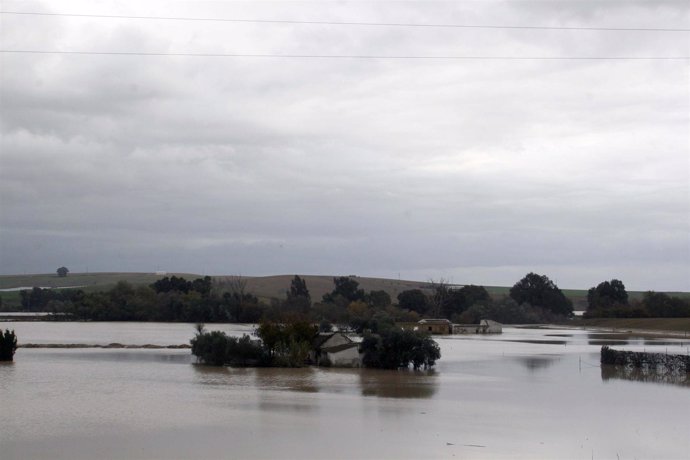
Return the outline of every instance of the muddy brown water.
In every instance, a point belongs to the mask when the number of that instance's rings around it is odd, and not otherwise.
[[[0,366],[0,459],[247,458],[643,458],[687,458],[690,451],[689,386],[681,382],[601,368],[598,363],[599,341],[617,341],[620,349],[689,353],[690,340],[666,338],[653,341],[631,335],[606,337],[580,330],[506,328],[501,336],[458,336],[437,338],[443,354],[434,371],[416,372],[346,369],[242,369],[216,368],[195,364],[189,350],[163,349],[19,349],[13,363]],[[173,345],[187,343],[194,333],[192,324],[146,323],[62,323],[16,322],[0,324],[16,330],[19,340],[32,343],[137,344]],[[208,325],[235,335],[252,332],[251,326]]]

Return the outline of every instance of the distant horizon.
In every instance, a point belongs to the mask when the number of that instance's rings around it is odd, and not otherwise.
[[[257,278],[302,276],[321,277],[331,278],[345,276],[357,278],[376,279],[405,282],[426,283],[443,283],[453,286],[464,286],[473,284],[478,286],[510,288],[523,277],[516,279],[513,283],[505,284],[471,282],[457,282],[444,279],[432,279],[394,278],[382,276],[371,276],[355,274],[326,274],[304,273],[280,273],[255,275],[243,273],[199,273],[191,271],[168,271],[164,270],[150,271],[119,271],[115,270],[97,271],[70,271],[66,279],[73,275],[124,274],[134,274],[163,276],[184,275],[219,277],[236,277]],[[601,280],[587,287],[576,287],[560,284],[546,273],[534,272],[540,275],[546,275],[562,290],[586,291],[604,281],[609,281],[613,279],[618,279],[624,283],[627,291],[636,292],[645,292],[649,291],[673,293],[688,293],[690,289],[662,289],[629,287],[624,280],[615,277]],[[45,276],[53,276],[58,277],[55,272],[36,272],[34,273],[2,273],[0,277]]]

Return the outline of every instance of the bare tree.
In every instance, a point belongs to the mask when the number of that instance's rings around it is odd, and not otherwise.
[[[238,294],[243,299],[246,290],[247,280],[240,275],[234,275],[229,277],[227,283],[229,292],[234,294]]]
[[[431,278],[429,282],[432,292],[429,298],[429,303],[430,307],[428,311],[429,315],[435,318],[441,318],[444,310],[444,307],[449,300],[450,296],[450,290],[448,282],[444,278],[440,278],[438,283]]]

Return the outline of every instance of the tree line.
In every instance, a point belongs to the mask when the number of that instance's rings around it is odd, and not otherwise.
[[[20,291],[22,310],[61,313],[73,319],[108,321],[172,321],[206,323],[221,322],[255,323],[280,320],[284,314],[300,315],[315,323],[347,325],[355,331],[377,330],[380,325],[398,322],[415,322],[423,318],[446,318],[455,323],[473,324],[485,318],[505,323],[540,323],[557,321],[573,315],[573,305],[556,284],[545,275],[529,273],[513,285],[506,296],[492,297],[483,286],[469,285],[457,287],[442,282],[433,282],[425,289],[409,289],[398,294],[395,302],[387,292],[382,290],[365,291],[353,277],[333,277],[333,289],[317,301],[313,300],[305,280],[298,275],[292,279],[283,299],[261,299],[246,290],[246,280],[236,277],[222,285],[207,277],[190,280],[174,276],[164,278],[148,286],[135,286],[126,282],[120,282],[107,291],[87,292],[80,289],[35,289]],[[589,290],[586,316],[643,317],[671,317],[690,316],[690,301],[684,299],[650,291],[639,301],[630,301],[622,281],[614,280],[603,282]]]
[[[293,278],[283,300],[272,299],[267,303],[246,290],[246,279],[233,278],[221,288],[208,277],[189,280],[175,276],[163,278],[148,286],[135,286],[122,280],[109,290],[94,292],[86,292],[80,289],[65,289],[59,290],[35,288],[20,292],[22,308],[26,311],[44,311],[63,314],[75,319],[105,321],[173,321],[207,323],[220,322],[256,323],[262,320],[274,321],[281,319],[284,314],[301,315],[313,322],[347,325],[359,333],[365,330],[377,332],[382,326],[402,322],[415,322],[424,317],[446,318],[456,322],[473,323],[484,317],[503,322],[522,323],[541,322],[568,315],[572,310],[572,304],[547,277],[530,273],[513,287],[508,297],[493,299],[484,287],[471,285],[456,289],[443,282],[434,283],[426,290],[414,289],[401,292],[394,303],[387,291],[361,289],[357,280],[351,277],[334,277],[332,291],[323,295],[320,301],[314,302],[304,279],[299,276]]]
[[[630,301],[628,294],[622,281],[615,279],[604,281],[588,290],[587,299],[587,310],[583,316],[587,318],[605,317],[632,318],[663,317],[667,318],[690,317],[690,299],[652,291],[645,292],[641,299]]]
[[[180,277],[173,276],[164,278],[148,286],[135,286],[122,280],[109,290],[95,292],[86,292],[80,289],[63,289],[59,290],[35,288],[20,292],[22,309],[26,311],[40,311],[56,313],[80,320],[111,321],[163,321],[186,322],[258,322],[264,313],[264,307],[255,296],[240,289],[230,292],[217,293],[209,276],[189,281]]]

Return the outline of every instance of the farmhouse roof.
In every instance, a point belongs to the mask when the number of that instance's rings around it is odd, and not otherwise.
[[[331,338],[336,335],[340,335],[346,339],[350,344],[352,341],[348,336],[340,332],[333,332],[331,333],[319,333],[313,338],[312,343],[312,347],[315,349],[320,349],[324,343],[325,343]]]
[[[420,324],[434,324],[447,325],[452,323],[447,319],[423,319],[418,322]]]
[[[323,353],[324,352],[331,353],[335,353],[352,348],[360,346],[359,345],[359,344],[355,342],[350,342],[352,343],[348,343],[330,347],[322,348]]]

